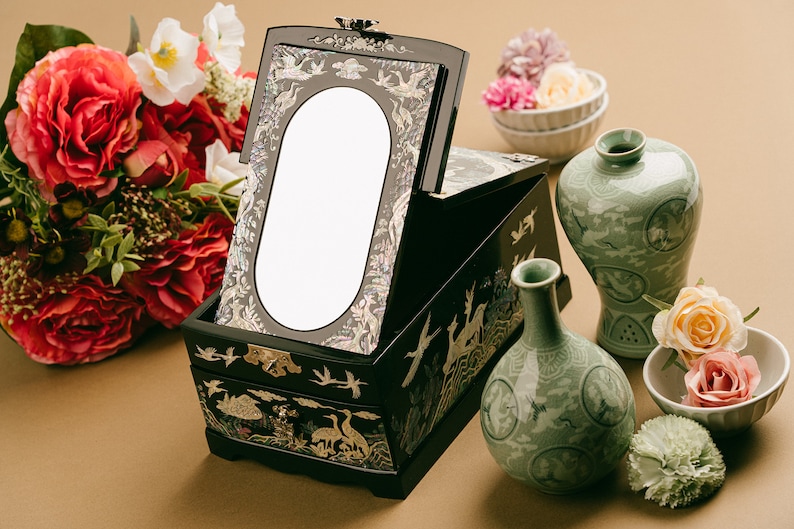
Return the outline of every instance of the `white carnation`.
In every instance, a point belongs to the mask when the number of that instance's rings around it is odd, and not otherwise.
[[[628,458],[628,476],[631,489],[636,492],[645,489],[645,498],[671,508],[684,507],[709,496],[723,485],[726,469],[722,456],[705,427],[691,419],[673,415],[664,415],[646,421],[631,440]]]

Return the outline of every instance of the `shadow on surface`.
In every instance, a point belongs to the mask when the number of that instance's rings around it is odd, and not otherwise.
[[[177,511],[192,510],[193,518],[206,527],[223,527],[232,522],[239,527],[277,527],[282,529],[321,526],[325,528],[348,527],[361,523],[377,511],[396,507],[401,501],[374,497],[368,489],[351,485],[327,484],[303,475],[284,473],[250,460],[228,461],[210,454],[198,464],[191,477],[173,500]]]

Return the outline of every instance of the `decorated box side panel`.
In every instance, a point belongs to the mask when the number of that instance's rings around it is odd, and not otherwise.
[[[372,361],[361,357],[346,357],[334,352],[322,353],[323,349],[316,346],[226,327],[212,323],[218,298],[217,292],[201,309],[183,325],[183,332],[191,364],[224,377],[248,381],[254,384],[314,395],[320,398],[350,402],[356,405],[377,405],[382,401],[375,383]]]
[[[207,428],[224,437],[260,446],[262,451],[271,450],[290,453],[360,469],[383,471],[395,470],[380,409],[375,407],[354,406],[223,377],[193,366],[192,371],[195,385]]]
[[[479,376],[487,376],[489,368],[515,339],[520,331],[523,316],[516,289],[509,279],[512,268],[520,261],[534,257],[546,257],[559,262],[560,258],[555,232],[547,182],[545,177],[511,213],[496,231],[391,345],[378,372],[384,387],[391,383],[388,398],[388,430],[398,464],[415,453],[425,439],[453,409]],[[570,299],[570,289],[561,287],[559,294],[561,307]],[[567,276],[562,278],[567,287]]]

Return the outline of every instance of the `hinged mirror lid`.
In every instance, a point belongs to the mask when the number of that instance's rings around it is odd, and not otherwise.
[[[281,27],[268,30],[241,157],[249,166],[246,186],[241,201],[216,319],[216,323],[362,354],[372,354],[379,341],[412,192],[439,190],[459,100],[468,53],[437,42],[370,31],[308,27]],[[365,27],[356,19],[342,19],[351,27]]]
[[[311,86],[323,74],[330,71],[332,76],[354,80],[366,80],[381,88],[390,100],[383,109],[398,130],[406,128],[413,117],[407,113],[406,100],[417,99],[427,104],[427,123],[420,138],[413,137],[412,155],[419,156],[416,174],[416,188],[428,192],[440,192],[444,171],[460,100],[469,54],[453,46],[430,40],[392,35],[374,30],[337,29],[305,26],[287,26],[268,29],[250,114],[259,118],[248,120],[240,161],[248,164],[254,143],[270,130],[263,126],[281,116],[279,112],[307,98],[307,91],[301,97],[283,88],[285,84],[299,91],[317,89]],[[379,22],[373,20],[335,17],[340,26],[370,28]],[[283,47],[291,48],[294,53],[284,55],[285,64],[274,67],[272,53]],[[422,64],[438,69],[431,79],[422,79],[423,72],[415,70]],[[332,57],[332,63],[321,66],[311,57]],[[282,99],[268,98],[265,90],[278,91]],[[323,77],[325,87],[336,85]],[[389,70],[388,65],[399,65],[403,67]]]

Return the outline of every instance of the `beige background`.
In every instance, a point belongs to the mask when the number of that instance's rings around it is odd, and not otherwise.
[[[489,457],[476,417],[405,501],[378,499],[362,488],[326,485],[305,477],[283,474],[249,461],[228,462],[209,454],[185,349],[179,331],[150,333],[134,350],[96,365],[68,369],[39,366],[4,336],[0,337],[0,528],[186,527],[456,527],[652,528],[656,527],[791,528],[794,511],[793,390],[789,390],[773,411],[743,436],[721,444],[729,468],[726,484],[712,500],[698,507],[671,511],[630,492],[623,466],[592,491],[569,497],[550,497],[534,492],[506,476]],[[705,189],[704,214],[691,270],[691,281],[703,277],[747,312],[759,304],[762,312],[752,321],[793,347],[791,266],[794,127],[794,4],[787,0],[756,2],[535,1],[441,2],[406,0],[385,4],[372,2],[240,0],[235,4],[246,25],[245,68],[257,69],[266,27],[281,25],[332,25],[334,14],[375,18],[386,32],[444,41],[470,51],[471,57],[454,143],[469,148],[510,151],[492,127],[478,96],[495,74],[499,52],[509,38],[528,27],[552,27],[567,42],[578,65],[602,72],[608,81],[611,104],[601,130],[629,125],[683,147],[696,161]],[[0,93],[5,94],[16,42],[25,22],[63,24],[81,29],[98,43],[120,50],[127,48],[128,15],[135,15],[146,43],[161,17],[177,17],[187,30],[200,31],[202,17],[214,4],[209,0],[75,0],[29,0],[5,3],[0,13]],[[599,304],[595,288],[558,227],[564,269],[571,275],[574,297],[562,316],[571,328],[594,340]],[[639,361],[622,361],[636,393],[639,422],[659,414],[642,385]],[[553,169],[550,183],[553,190],[560,168]]]

